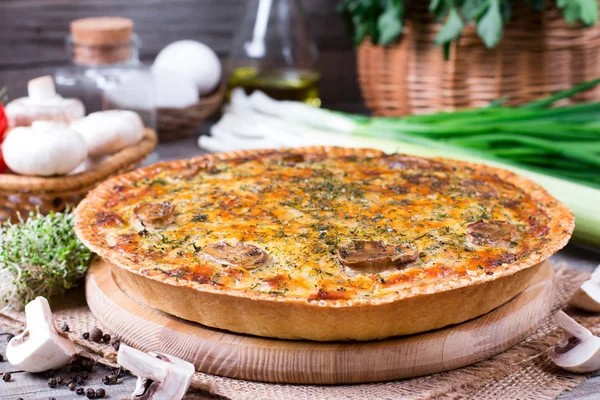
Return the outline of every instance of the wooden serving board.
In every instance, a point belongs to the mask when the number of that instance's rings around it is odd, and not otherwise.
[[[550,311],[554,299],[553,270],[548,262],[544,263],[528,289],[504,305],[476,319],[457,325],[438,330],[415,335],[368,342],[318,342],[271,339],[233,333],[207,327],[169,315],[149,307],[128,296],[119,289],[113,280],[109,264],[98,259],[91,267],[86,280],[86,298],[91,311],[102,324],[127,344],[145,351],[159,351],[179,357],[193,363],[198,371],[234,378],[270,382],[306,384],[333,384],[384,381],[425,375],[465,366],[495,355],[513,346],[535,331],[541,321]]]

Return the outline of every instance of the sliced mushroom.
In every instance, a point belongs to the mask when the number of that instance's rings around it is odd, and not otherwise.
[[[389,156],[389,161],[388,166],[393,169],[401,169],[424,170],[428,170],[436,167],[438,163],[424,158],[406,155],[399,154]]]
[[[512,223],[504,221],[493,221],[485,222],[481,219],[480,221],[467,225],[468,239],[471,244],[484,246],[488,245],[497,246],[507,246],[513,239],[515,235],[515,229]]]
[[[307,160],[303,154],[293,153],[285,153],[283,154],[275,154],[271,156],[267,156],[266,159],[286,164],[290,166],[294,166],[295,164],[303,162]]]
[[[238,242],[232,246],[229,242],[222,241],[220,242],[206,245],[203,249],[204,253],[210,258],[218,262],[223,264],[247,268],[247,269],[256,268],[269,262],[269,256],[265,251],[254,245]]]
[[[595,371],[600,369],[600,338],[595,336],[587,329],[579,324],[562,311],[559,311],[555,316],[556,321],[561,328],[565,330],[565,335],[562,340],[555,344],[551,352],[550,356],[554,363],[561,368],[573,372],[583,373]]]
[[[189,180],[195,177],[199,172],[201,168],[198,164],[192,164],[188,166],[187,166],[175,171],[171,174],[171,177],[178,180]]]
[[[352,268],[364,270],[379,270],[391,267],[395,267],[407,264],[417,260],[419,253],[417,247],[410,243],[402,243],[398,245],[387,244],[382,241],[358,240],[352,240],[351,242],[341,245],[338,249],[338,258],[342,265]]]
[[[411,156],[404,154],[393,154],[386,157],[386,162],[389,168],[396,169],[410,169],[418,171],[423,171],[444,169],[444,166],[437,161],[430,159],[419,157]]]
[[[167,201],[163,201],[162,203],[147,203],[136,206],[134,210],[134,214],[139,222],[146,228],[154,229],[155,230],[162,229],[174,222],[174,205]]]
[[[589,280],[585,281],[575,293],[570,300],[570,305],[574,306],[587,311],[594,312],[600,312],[600,264],[592,274]]]
[[[52,369],[56,369],[68,364],[75,353],[75,346],[70,340],[62,336],[57,329],[48,301],[43,297],[38,297],[27,304],[25,308],[27,328],[23,333],[11,339],[6,349],[6,355],[9,363],[18,369],[29,372],[40,372]]]
[[[183,398],[189,388],[195,369],[194,365],[188,362],[173,356],[161,353],[145,353],[130,347],[121,343],[117,357],[118,364],[129,370],[138,377],[135,390],[132,394],[131,398],[135,400],[178,400]]]

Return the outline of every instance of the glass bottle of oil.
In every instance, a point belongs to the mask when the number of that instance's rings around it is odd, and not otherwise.
[[[248,94],[255,90],[259,90],[276,99],[302,101],[315,106],[320,106],[318,84],[321,76],[317,68],[318,54],[317,48],[310,36],[302,8],[298,0],[249,0],[244,20],[234,40],[228,65],[229,73],[228,89],[230,93],[233,88],[242,87]]]

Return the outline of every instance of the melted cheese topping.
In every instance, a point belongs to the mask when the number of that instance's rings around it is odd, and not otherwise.
[[[312,300],[346,300],[356,298],[381,298],[418,285],[437,285],[449,278],[493,275],[496,269],[526,257],[546,240],[548,216],[525,192],[485,170],[466,167],[458,170],[452,164],[400,155],[358,159],[354,157],[308,160],[287,158],[280,156],[245,160],[215,161],[209,166],[175,164],[155,170],[144,179],[114,188],[102,211],[98,212],[93,230],[112,249],[139,266],[138,272],[149,276],[177,278],[180,283],[263,293],[271,295]],[[337,258],[338,245],[353,239],[380,240],[391,244],[409,242],[419,249],[419,259],[408,265],[364,272],[342,266]],[[269,254],[270,263],[250,269],[220,263],[202,253],[203,246],[219,242],[253,244]],[[505,221],[513,225],[515,234],[509,243],[481,246],[468,241],[467,225],[479,222]],[[148,203],[161,203],[166,201],[174,205],[174,222],[163,228],[146,230],[134,214],[135,206]]]

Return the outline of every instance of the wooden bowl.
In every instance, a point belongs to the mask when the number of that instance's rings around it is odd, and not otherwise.
[[[226,91],[226,84],[223,82],[213,93],[204,96],[195,104],[185,108],[157,108],[157,117],[158,133],[160,142],[178,140],[195,134],[197,130],[203,123],[206,120],[217,113],[220,109],[224,99]]]
[[[46,214],[52,211],[62,211],[68,206],[76,206],[96,185],[110,177],[133,169],[141,164],[144,160],[155,148],[157,144],[157,135],[152,129],[146,129],[144,136],[138,144],[126,148],[106,158],[92,168],[83,172],[71,175],[47,177],[27,176],[12,174],[0,174],[0,222],[9,219],[15,221],[19,213],[25,219],[29,212],[39,207],[41,213]]]

